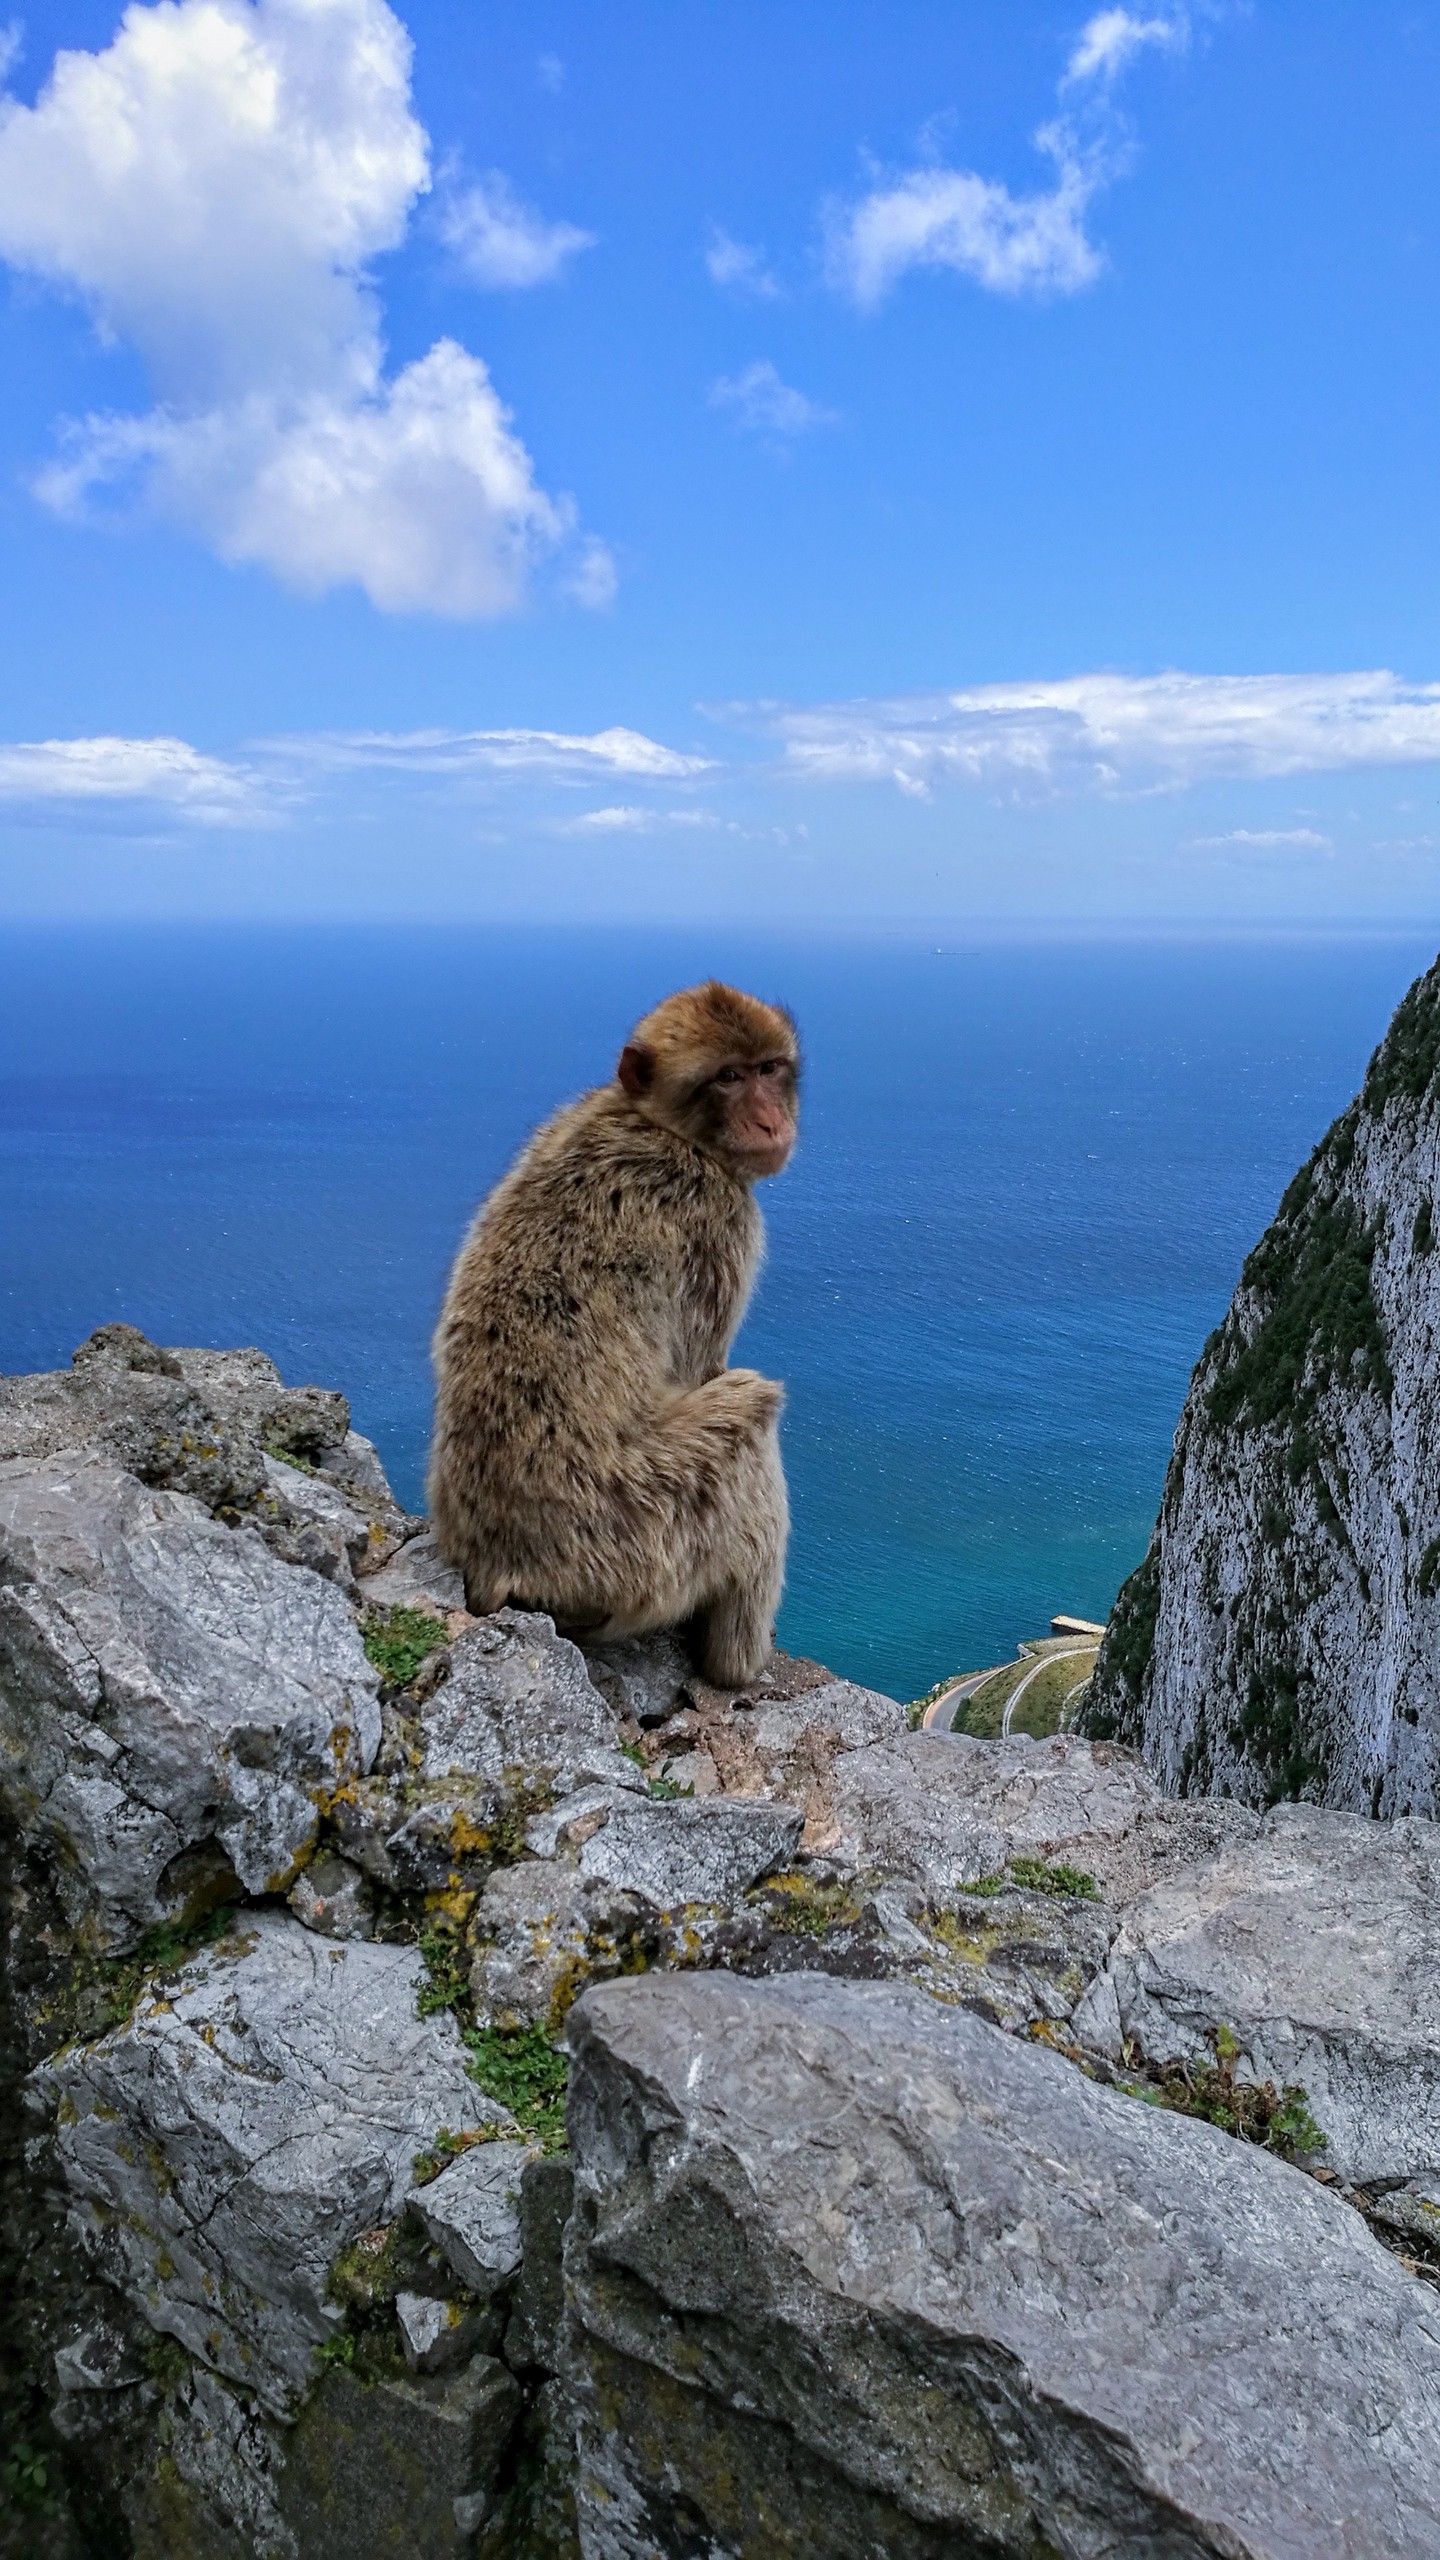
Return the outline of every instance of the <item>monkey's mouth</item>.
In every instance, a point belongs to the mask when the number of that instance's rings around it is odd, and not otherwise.
[[[793,1148],[795,1132],[787,1130],[783,1135],[746,1136],[736,1140],[735,1151],[741,1170],[753,1177],[765,1177],[779,1173],[787,1163]]]

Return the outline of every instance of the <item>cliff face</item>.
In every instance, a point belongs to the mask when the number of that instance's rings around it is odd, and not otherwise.
[[[1440,1172],[1440,960],[1405,996],[1356,1097],[1290,1184],[1274,1221],[1248,1259],[1228,1315],[1203,1350],[1182,1414],[1156,1529],[1142,1564],[1120,1593],[1095,1671],[1084,1730],[1137,1745],[1167,1788],[1182,1795],[1227,1794],[1256,1806],[1294,1797],[1381,1817],[1436,1813],[1440,1782],[1440,1261],[1434,1209]]]

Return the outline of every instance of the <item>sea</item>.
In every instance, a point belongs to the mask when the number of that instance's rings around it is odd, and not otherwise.
[[[784,1444],[795,1518],[781,1642],[905,1699],[951,1673],[1002,1660],[1060,1611],[1100,1620],[1146,1544],[1190,1370],[1291,1174],[1354,1090],[1400,994],[1435,953],[1424,933],[1339,938],[977,940],[952,927],[924,935],[771,939],[744,930],[226,926],[9,928],[0,939],[0,1371],[55,1367],[97,1324],[123,1317],[162,1342],[262,1346],[290,1382],[343,1387],[406,1504],[421,1507],[430,1400],[428,1345],[449,1262],[477,1205],[531,1129],[561,1101],[608,1075],[629,1023],[668,989],[717,973],[793,1008],[805,1055],[802,1140],[789,1172],[762,1190],[769,1254],[735,1357],[787,1383]]]

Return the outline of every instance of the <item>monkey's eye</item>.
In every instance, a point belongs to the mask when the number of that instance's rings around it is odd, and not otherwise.
[[[762,1077],[773,1077],[781,1072],[782,1062],[778,1060],[770,1060],[761,1063],[755,1071]]]
[[[713,1079],[716,1084],[734,1085],[743,1081],[743,1072],[736,1067],[727,1066],[717,1071]]]

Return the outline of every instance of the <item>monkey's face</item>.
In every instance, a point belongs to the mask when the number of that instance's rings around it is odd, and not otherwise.
[[[725,1059],[698,1077],[668,1077],[651,1052],[633,1043],[623,1051],[618,1075],[626,1092],[646,1117],[715,1155],[737,1177],[747,1182],[778,1174],[788,1162],[797,1134],[797,1070],[795,1060],[786,1054],[754,1060]]]
[[[779,1174],[787,1163],[797,1137],[796,1078],[793,1061],[782,1056],[742,1064],[729,1062],[719,1067],[695,1097],[708,1125],[696,1132],[699,1142],[721,1157],[742,1179],[753,1180]]]

